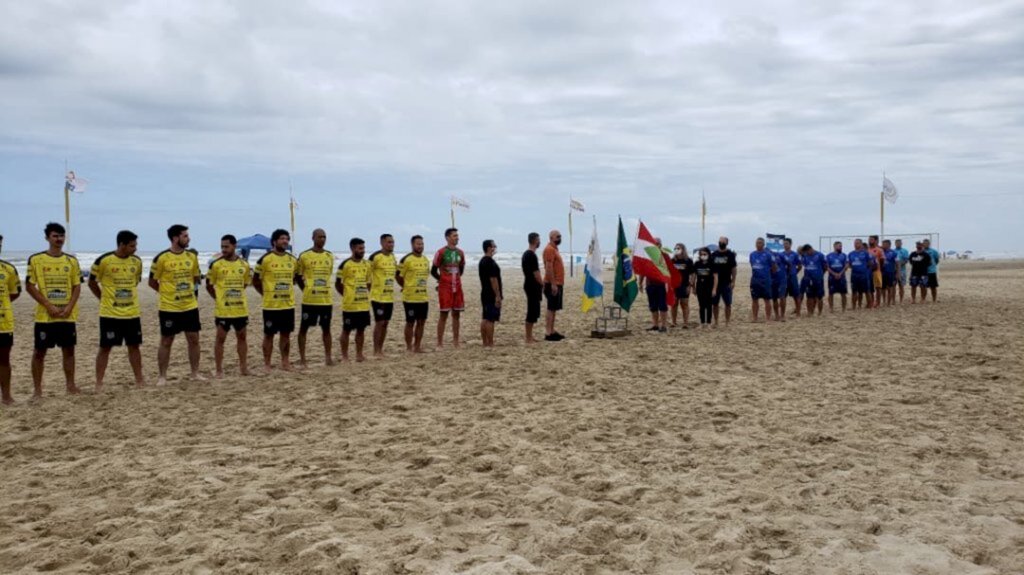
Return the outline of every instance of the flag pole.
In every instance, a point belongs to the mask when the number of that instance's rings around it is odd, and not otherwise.
[[[455,199],[453,195],[450,199],[450,211],[451,227],[454,228],[456,227],[455,222]]]
[[[70,233],[71,229],[70,222],[70,191],[69,184],[67,180],[68,170],[68,163],[65,158],[64,164],[65,180],[64,193],[65,213],[66,235],[65,244],[70,248]]]
[[[569,245],[570,265],[570,277],[574,277],[574,265],[573,242],[572,211],[573,213],[572,202],[572,196],[570,195],[569,211],[568,218]]]
[[[885,184],[884,186],[885,178],[885,173],[883,170],[883,189],[880,193],[880,231],[879,246],[884,239],[884,215],[885,211],[884,209],[885,201]]]
[[[706,199],[703,187],[702,190],[702,204],[701,211],[702,209],[701,224],[701,247],[706,246],[705,232],[706,228]]]
[[[290,229],[291,237],[294,238],[295,232],[295,203],[293,193],[292,183],[290,179],[289,184],[289,198],[290,220]]]

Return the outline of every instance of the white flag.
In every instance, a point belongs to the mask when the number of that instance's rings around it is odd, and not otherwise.
[[[584,280],[582,306],[582,311],[586,312],[602,297],[603,291],[603,287],[602,258],[599,244],[595,218],[593,234],[588,251],[584,272]]]
[[[451,202],[453,208],[457,207],[462,208],[466,210],[470,210],[470,204],[466,200],[453,196],[452,195]]]
[[[74,171],[69,171],[66,175],[66,189],[71,192],[78,193],[84,193],[89,182],[83,178],[77,177]]]
[[[883,176],[883,186],[882,190],[884,199],[890,203],[894,203],[898,197],[898,191],[894,183],[890,180],[887,177]]]
[[[583,205],[580,201],[574,199],[570,199],[570,211],[586,212]]]

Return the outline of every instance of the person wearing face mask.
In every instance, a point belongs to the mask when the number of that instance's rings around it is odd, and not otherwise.
[[[682,310],[683,322],[683,329],[688,329],[689,309],[690,278],[693,270],[694,262],[689,256],[685,245],[681,243],[676,243],[672,263],[679,272],[681,279],[679,286],[675,290],[675,294],[676,300],[671,310],[672,318],[671,326],[677,326],[677,316],[680,309]]]
[[[701,329],[707,328],[712,323],[713,311],[713,297],[717,290],[719,280],[710,261],[711,253],[709,249],[702,246],[698,252],[698,261],[693,265],[690,281],[698,300]]]
[[[547,307],[545,341],[560,341],[566,338],[555,330],[556,313],[563,308],[564,264],[558,248],[562,240],[561,232],[553,229],[549,234],[549,243],[543,251],[544,275],[544,294],[547,300]]]
[[[712,269],[717,276],[717,282],[712,301],[713,308],[714,324],[717,328],[719,317],[719,303],[725,303],[725,324],[729,324],[731,317],[731,313],[733,290],[737,273],[736,253],[728,249],[728,238],[722,235],[719,239],[717,250],[709,256]]]

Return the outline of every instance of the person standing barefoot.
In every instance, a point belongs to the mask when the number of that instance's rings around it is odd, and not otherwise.
[[[0,404],[11,405],[14,401],[11,391],[11,375],[10,354],[14,341],[13,335],[15,323],[11,302],[17,299],[21,294],[21,282],[16,268],[5,260],[0,260]],[[4,237],[0,236],[0,248]]]
[[[117,249],[100,256],[91,267],[88,288],[100,300],[99,323],[99,349],[96,359],[96,392],[102,391],[106,371],[112,347],[126,345],[130,364],[138,387],[145,386],[141,356],[142,330],[137,287],[142,278],[142,261],[135,255],[137,248],[137,235],[126,229],[117,234],[116,241]]]
[[[160,297],[158,311],[161,338],[158,353],[158,386],[166,385],[171,350],[176,334],[184,333],[187,341],[188,355],[192,380],[199,381],[207,380],[199,371],[200,354],[199,337],[201,326],[195,287],[202,278],[197,255],[188,248],[190,242],[188,227],[176,223],[167,230],[170,248],[158,254],[152,262],[148,284],[150,288],[158,292]]]
[[[431,269],[431,275],[438,281],[439,317],[437,328],[437,348],[442,350],[448,316],[451,315],[452,323],[453,344],[456,348],[460,347],[460,316],[465,307],[462,280],[466,261],[464,252],[458,247],[459,235],[457,228],[450,228],[445,231],[446,246],[439,249],[435,255]]]
[[[364,337],[366,328],[370,325],[370,309],[371,271],[370,264],[365,259],[365,241],[359,238],[351,238],[350,243],[351,257],[343,261],[339,266],[335,282],[336,289],[342,296],[342,331],[340,341],[342,361],[349,361],[349,344],[352,331],[355,331],[356,357],[357,362],[364,362]]]
[[[237,240],[234,235],[228,234],[221,238],[221,255],[210,263],[206,284],[206,290],[215,301],[215,316],[214,321],[216,328],[215,351],[215,377],[219,379],[224,377],[223,364],[225,344],[229,332],[234,328],[236,335],[236,344],[239,361],[240,375],[249,376],[247,360],[247,328],[249,317],[249,310],[245,290],[252,282],[252,271],[247,261],[239,257],[236,252]]]
[[[402,257],[396,275],[396,280],[402,288],[402,294],[403,306],[406,318],[404,333],[407,352],[416,353],[422,353],[422,341],[429,309],[428,279],[430,275],[430,261],[424,254],[424,238],[419,235],[414,235],[410,241],[411,252]]]

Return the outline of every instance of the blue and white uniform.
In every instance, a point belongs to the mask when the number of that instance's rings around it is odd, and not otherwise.
[[[802,293],[808,298],[821,299],[824,295],[824,273],[827,263],[823,254],[817,251],[812,254],[806,254],[801,257],[804,273],[801,288]]]
[[[771,252],[767,250],[755,251],[749,254],[749,262],[751,266],[752,272],[750,283],[751,299],[772,299],[772,272],[773,256]]]
[[[845,269],[847,265],[848,259],[845,253],[833,251],[825,256],[828,267],[830,271],[840,274],[838,278],[829,273],[829,294],[847,294],[848,290]]]

